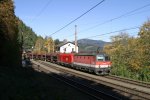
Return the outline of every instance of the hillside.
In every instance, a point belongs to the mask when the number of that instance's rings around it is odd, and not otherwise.
[[[105,44],[109,44],[111,42],[107,42],[99,40],[85,39],[81,39],[77,41],[78,43],[79,48],[79,52],[84,51],[97,51],[98,47],[99,48],[102,50]]]
[[[18,22],[19,36],[19,41],[22,45],[24,50],[27,50],[32,48],[33,45],[34,47],[37,37],[38,37],[36,33],[31,29],[33,28],[31,28],[24,23],[21,19],[17,18]]]

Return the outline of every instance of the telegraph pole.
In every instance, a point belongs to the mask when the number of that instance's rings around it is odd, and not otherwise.
[[[77,25],[75,25],[75,52],[77,52]]]

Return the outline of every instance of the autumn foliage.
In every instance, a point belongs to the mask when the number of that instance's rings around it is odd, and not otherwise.
[[[20,50],[21,52],[20,44],[18,42],[18,26],[16,17],[14,13],[14,9],[13,2],[12,0],[0,0],[0,66],[8,66],[12,67],[21,66],[21,54]]]
[[[114,74],[119,75],[136,79],[144,81],[150,81],[150,22],[148,19],[148,21],[144,23],[142,27],[141,26],[140,30],[138,34],[138,37],[134,38],[129,36],[128,34],[124,32],[125,33],[120,33],[120,34],[111,38],[112,40],[112,44],[106,45],[105,44],[104,50],[106,53],[110,55],[112,62],[113,65],[112,70],[112,74]]]
[[[50,37],[46,37],[44,40],[43,38],[39,36],[36,41],[33,51],[34,53],[41,54],[49,53],[53,53],[54,51],[55,44],[52,38]]]

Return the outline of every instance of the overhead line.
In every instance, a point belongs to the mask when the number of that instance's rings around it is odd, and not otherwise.
[[[87,38],[95,37],[105,35],[113,33],[120,32],[124,31],[129,30],[140,28],[141,27],[135,26],[137,27],[128,28],[115,31],[106,33],[100,35],[96,35],[88,37]],[[73,36],[74,35],[70,35],[69,37]],[[85,38],[79,38],[82,39],[87,39]]]
[[[81,31],[77,33],[81,33],[85,31],[93,29],[94,28],[99,26],[113,21],[113,20],[116,20],[126,16],[130,14],[130,15],[134,15],[134,14],[131,14],[146,7],[150,6],[150,4],[148,4],[138,8],[137,8],[131,11],[128,12],[119,16],[108,20],[101,23]],[[74,34],[70,35],[68,37],[71,37],[74,36]],[[143,11],[139,13],[145,12],[145,11]],[[138,13],[135,13],[135,14],[138,14]],[[147,11],[147,10],[146,10]],[[149,11],[149,10],[148,11]]]
[[[67,24],[55,32],[50,35],[53,35],[57,33],[65,28],[74,22],[79,19],[83,16],[85,15],[92,10],[105,1],[106,0],[103,0],[97,4],[84,13],[78,17]]]
[[[89,30],[101,25],[111,22],[114,20],[116,20],[126,16],[133,13],[134,12],[135,12],[144,8],[150,6],[150,4],[145,5],[143,6],[128,12],[124,14],[114,18],[108,20],[96,25],[84,30],[78,33],[82,33],[81,32]]]
[[[136,27],[127,28],[115,31],[102,34],[98,35],[91,36],[84,38],[79,38],[82,39],[93,38],[94,37],[101,36],[114,33],[118,32],[122,32],[123,31],[135,29],[140,28],[140,26],[136,26]]]
[[[132,13],[134,14],[131,13],[130,15],[133,15],[145,12],[150,11],[150,9],[146,10],[145,10],[138,13]],[[71,35],[67,36],[70,37],[74,36],[74,34],[73,34]],[[82,32],[77,32],[80,33]],[[98,26],[97,24],[96,26]],[[149,5],[150,5],[150,4],[149,3]],[[144,6],[143,5],[143,7],[144,7]],[[142,8],[142,7],[141,6],[141,8]],[[106,21],[105,20],[105,22],[106,22]],[[93,26],[93,28],[94,28],[94,27]],[[88,30],[89,30],[89,29],[88,28]]]
[[[52,1],[53,0],[49,0],[46,4],[41,10],[34,18],[32,21],[33,21],[43,13],[44,11]]]

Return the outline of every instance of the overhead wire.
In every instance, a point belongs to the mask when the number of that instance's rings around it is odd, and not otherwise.
[[[93,29],[97,27],[105,24],[113,21],[121,18],[124,17],[132,15],[134,15],[134,13],[135,12],[147,7],[150,6],[150,4],[145,5],[143,6],[130,11],[119,16],[105,21],[101,23],[88,28],[77,33],[80,33]],[[74,34],[70,35],[67,37],[70,37],[74,35]],[[137,13],[135,13],[135,14],[139,14]],[[143,12],[145,12],[144,10]],[[141,12],[140,11],[140,13],[141,13]]]
[[[106,0],[103,0],[101,1],[91,8],[84,13],[82,14],[78,17],[73,20],[67,24],[65,25],[64,26],[53,33],[49,35],[51,36],[57,33],[62,30],[68,26],[82,17],[95,8],[104,2]]]
[[[129,15],[133,13],[146,7],[150,6],[150,4],[146,4],[148,5],[145,5],[141,7],[137,8],[133,10],[123,14],[119,16],[108,20],[94,26],[89,28],[82,31],[81,32],[89,30],[101,25],[108,23],[121,18]]]
[[[82,39],[87,39],[95,37],[101,36],[114,33],[121,32],[129,30],[137,29],[141,27],[139,26],[134,26],[136,27],[124,28],[126,29],[117,30],[112,32],[108,32],[103,34],[96,35],[83,38],[79,38]]]
[[[41,12],[37,13],[37,15],[33,18],[32,22],[33,22],[42,14],[52,1],[53,0],[49,0],[46,4],[40,11]]]

